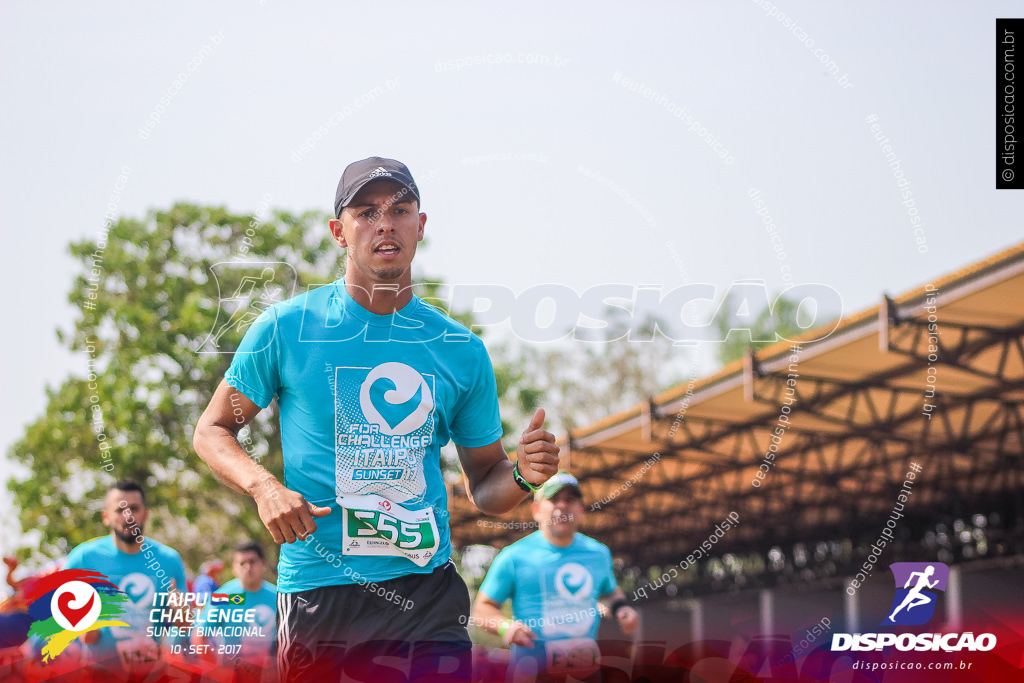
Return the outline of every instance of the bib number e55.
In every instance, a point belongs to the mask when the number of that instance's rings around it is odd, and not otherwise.
[[[343,554],[354,556],[392,556],[405,557],[421,567],[427,565],[436,552],[439,545],[439,534],[432,508],[410,510],[399,504],[374,494],[356,496],[348,495],[337,498],[343,513]]]

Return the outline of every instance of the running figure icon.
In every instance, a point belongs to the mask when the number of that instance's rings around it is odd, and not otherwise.
[[[926,589],[933,589],[939,582],[938,578],[933,582],[929,582],[929,578],[934,574],[935,570],[934,566],[928,565],[923,572],[912,572],[909,576],[906,583],[903,587],[905,589],[909,588],[915,577],[919,577],[915,586],[909,591],[904,599],[900,604],[888,617],[889,621],[895,623],[895,615],[906,607],[907,612],[914,607],[928,604],[932,602],[934,598],[928,595],[924,595],[920,592]]]

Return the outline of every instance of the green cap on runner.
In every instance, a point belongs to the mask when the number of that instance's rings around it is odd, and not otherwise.
[[[567,472],[562,471],[553,476],[546,482],[541,487],[535,494],[535,500],[545,499],[549,499],[566,487],[570,487],[575,490],[576,494],[582,499],[582,492],[579,486],[579,482],[574,476]]]

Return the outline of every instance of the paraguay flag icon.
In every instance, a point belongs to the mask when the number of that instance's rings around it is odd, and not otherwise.
[[[116,620],[116,616],[125,613],[124,604],[129,598],[100,572],[82,569],[67,569],[40,578],[31,585],[26,592],[29,614],[33,619],[28,635],[45,641],[42,651],[42,661],[46,662],[55,658],[72,642],[84,633],[105,627],[116,626],[128,627],[127,623]]]

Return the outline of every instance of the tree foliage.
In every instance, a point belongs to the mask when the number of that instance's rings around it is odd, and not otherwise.
[[[217,481],[191,448],[194,425],[228,366],[246,325],[266,304],[335,278],[342,252],[330,241],[325,214],[276,212],[267,219],[179,203],[166,211],[151,211],[144,219],[122,218],[93,239],[72,244],[69,251],[80,264],[68,300],[79,308],[72,330],[57,332],[63,344],[84,356],[85,371],[48,391],[46,412],[11,449],[10,458],[28,468],[30,477],[9,484],[20,511],[21,526],[41,533],[38,553],[46,558],[61,555],[83,541],[106,532],[98,519],[104,492],[114,480],[130,476],[145,485],[151,512],[147,533],[179,550],[190,567],[225,551],[240,540],[255,539],[273,546],[249,499],[233,494]],[[282,465],[276,415],[266,410],[250,425],[251,454],[278,475]]]
[[[565,431],[571,431],[641,402],[680,381],[679,370],[685,351],[656,330],[665,326],[657,317],[649,316],[635,321],[621,308],[608,306],[600,318],[608,323],[604,328],[556,344],[532,345],[510,340],[497,349],[495,355],[512,375],[506,402],[510,416],[518,409],[522,411],[517,417],[520,421],[539,405],[546,407],[550,426]]]
[[[767,347],[782,339],[793,339],[806,330],[798,325],[802,313],[799,302],[777,295],[772,304],[764,300],[757,302],[753,297],[739,296],[731,289],[719,307],[719,311],[714,320],[721,343],[718,348],[718,359],[722,366],[742,358],[748,349],[756,350]],[[760,303],[760,308],[754,307]]]

